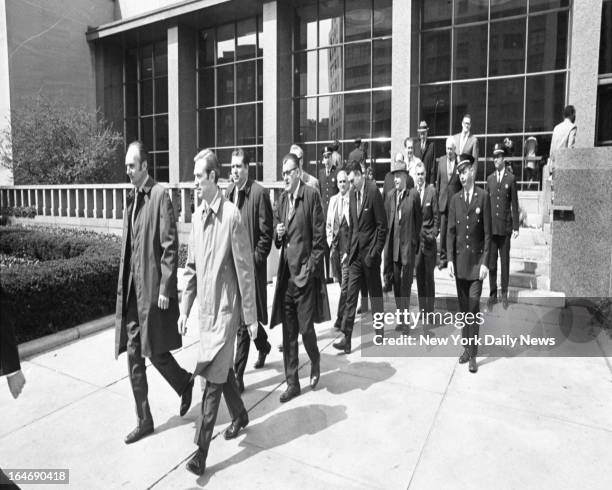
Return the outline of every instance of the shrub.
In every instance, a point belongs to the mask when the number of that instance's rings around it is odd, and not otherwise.
[[[2,270],[0,278],[0,321],[2,325],[13,324],[19,343],[77,325],[114,312],[120,255],[120,241],[118,237],[82,231],[37,227],[4,227],[0,232],[0,253],[40,260],[37,264],[15,264]]]

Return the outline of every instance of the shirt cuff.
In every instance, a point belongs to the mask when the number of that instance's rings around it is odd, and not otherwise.
[[[21,372],[20,368],[19,370],[13,372],[6,375],[7,379],[11,377],[16,375]]]

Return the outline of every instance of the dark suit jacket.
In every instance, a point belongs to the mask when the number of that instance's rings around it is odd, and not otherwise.
[[[456,278],[470,280],[479,280],[480,265],[488,265],[491,235],[491,220],[490,201],[488,193],[479,187],[475,186],[469,208],[465,200],[463,191],[458,192],[451,198],[449,208],[447,240],[448,259],[454,263]]]
[[[513,230],[519,230],[519,211],[516,184],[514,176],[509,172],[505,170],[501,183],[497,184],[497,171],[495,171],[487,178],[487,190],[489,194],[491,202],[492,224],[492,235],[507,235],[511,234]]]
[[[422,151],[421,146],[421,142],[419,138],[415,138],[413,143],[414,147],[414,154],[424,163],[426,172],[426,184],[434,184],[436,181],[437,174],[434,142],[426,138],[425,151]]]
[[[440,218],[438,200],[436,189],[432,184],[425,187],[423,201],[421,204],[422,216],[422,225],[420,235],[420,245],[419,250],[426,255],[436,255],[437,251],[437,247],[436,238],[439,232]],[[415,190],[418,197],[418,190]]]
[[[449,182],[447,171],[447,156],[445,155],[437,160],[438,173],[436,183],[436,187],[438,191],[438,196],[439,212],[442,213],[448,212],[448,204],[451,197],[461,189],[461,183],[459,179],[459,175],[457,169],[457,160],[455,160],[454,168],[452,176]]]
[[[470,133],[466,142],[463,149],[460,149],[461,133],[458,133],[453,136],[455,142],[456,150],[457,155],[463,154],[471,154],[474,158],[475,164],[478,160],[478,155],[479,151],[478,146],[478,141],[476,137]]]
[[[368,267],[375,264],[380,265],[380,259],[385,243],[387,232],[387,220],[385,212],[383,199],[374,182],[365,180],[362,190],[364,192],[361,209],[357,210],[356,192],[351,189],[349,202],[350,218],[349,238],[350,248],[348,260],[349,264],[361,257]]]
[[[267,258],[271,250],[273,237],[273,216],[269,192],[258,183],[248,179],[245,184],[242,198],[239,194],[239,200],[244,202],[235,203],[235,184],[231,182],[226,191],[226,198],[239,207],[242,216],[242,220],[246,227],[249,236],[255,269],[255,278],[257,313],[258,321],[264,324],[268,324],[267,301]]]
[[[314,323],[320,323],[331,319],[326,286],[324,282],[323,259],[327,245],[326,240],[325,223],[318,191],[300,181],[298,192],[294,205],[294,212],[291,218],[287,220],[287,212],[290,204],[289,195],[286,191],[281,194],[277,210],[276,221],[285,223],[286,233],[280,238],[274,231],[274,242],[277,248],[281,249],[276,287],[273,302],[270,324],[271,328],[283,321],[284,315],[284,298],[289,277],[291,277],[298,288],[302,288],[310,281],[314,281],[315,299],[314,310]]]
[[[13,327],[10,323],[6,322],[0,326],[0,375],[5,375],[21,370],[17,344],[14,332]]]
[[[385,208],[388,219],[388,227],[389,231],[385,246],[385,276],[393,271],[394,246],[396,240],[399,240],[399,257],[402,265],[407,265],[414,264],[415,260],[415,256],[418,251],[420,240],[420,233],[422,222],[422,215],[418,192],[414,189],[406,190],[403,198],[399,205],[400,214],[399,221],[399,229],[395,229],[395,219],[397,210],[396,203],[397,190],[394,189],[387,195],[385,203]]]

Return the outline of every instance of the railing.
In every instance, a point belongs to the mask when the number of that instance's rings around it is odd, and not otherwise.
[[[32,185],[0,186],[0,208],[19,207],[31,207],[35,208],[37,216],[52,217],[80,218],[122,220],[124,211],[127,206],[127,198],[133,187],[129,184],[77,184],[73,185]],[[178,221],[184,223],[191,223],[192,206],[197,207],[200,203],[194,191],[194,183],[163,184],[169,191],[170,196],[177,214]],[[284,187],[283,182],[263,182],[262,185],[269,190],[272,202],[276,202]],[[219,181],[219,186],[224,190],[229,183],[225,181]]]

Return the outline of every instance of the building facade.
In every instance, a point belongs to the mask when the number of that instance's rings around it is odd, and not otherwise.
[[[315,173],[323,147],[338,139],[345,159],[356,137],[367,143],[368,158],[379,181],[389,169],[390,155],[400,150],[405,136],[415,136],[419,120],[427,120],[439,156],[444,153],[444,138],[459,131],[462,115],[472,115],[472,129],[480,141],[479,181],[492,169],[492,146],[507,136],[514,142],[512,165],[522,180],[526,138],[536,137],[538,157],[546,158],[553,126],[561,120],[565,104],[576,106],[578,127],[577,146],[612,145],[611,107],[612,91],[612,0],[282,0],[270,1],[224,0],[153,1],[121,0],[79,0],[75,2],[6,0],[0,8],[3,35],[0,39],[0,112],[7,116],[28,95],[40,92],[101,111],[126,140],[142,139],[150,150],[152,174],[158,181],[176,183],[192,180],[192,157],[202,148],[214,148],[228,173],[231,150],[239,145],[251,153],[251,176],[267,182],[280,179],[280,160],[293,142],[303,146],[309,173]]]

